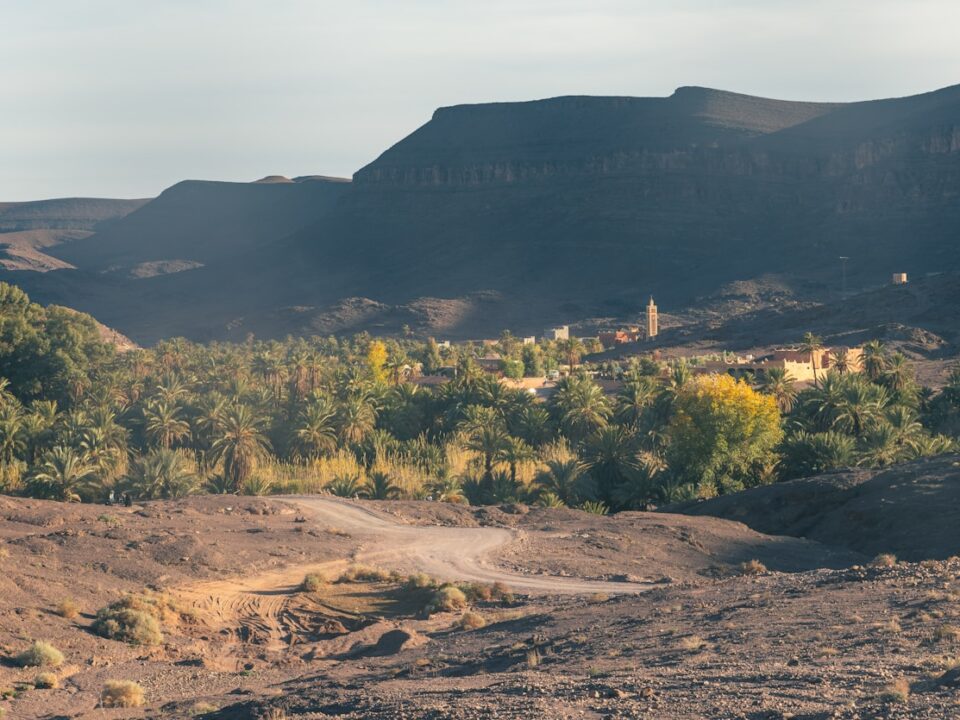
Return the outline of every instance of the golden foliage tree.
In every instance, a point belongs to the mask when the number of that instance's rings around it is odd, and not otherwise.
[[[683,482],[695,485],[701,497],[730,492],[759,484],[766,475],[758,471],[774,462],[774,449],[783,437],[780,415],[775,399],[755,391],[746,383],[725,374],[713,374],[699,377],[685,384],[676,397],[673,416],[668,427],[670,467]]]

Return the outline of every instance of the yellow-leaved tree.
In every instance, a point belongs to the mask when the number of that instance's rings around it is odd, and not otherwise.
[[[668,457],[671,470],[677,481],[695,486],[698,494],[702,497],[739,490],[759,484],[770,475],[762,470],[771,466],[776,460],[774,451],[783,435],[779,411],[774,398],[757,392],[749,385],[726,374],[713,374],[698,377],[684,385],[675,398],[673,415],[668,428]]]
[[[367,352],[366,361],[373,380],[378,383],[386,382],[386,374],[385,367],[388,357],[387,349],[384,343],[378,340],[375,340],[370,342]]]

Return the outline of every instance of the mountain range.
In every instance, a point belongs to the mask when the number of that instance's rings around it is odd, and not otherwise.
[[[574,97],[441,108],[422,126],[347,179],[313,176],[290,179],[274,176],[252,183],[183,181],[149,201],[71,200],[0,204],[0,280],[20,284],[38,301],[66,304],[85,311],[141,343],[175,335],[204,339],[397,330],[402,326],[449,337],[480,336],[509,327],[520,333],[538,332],[545,324],[595,317],[630,317],[652,293],[664,307],[685,307],[731,282],[775,275],[824,297],[840,289],[839,257],[846,256],[850,288],[877,286],[899,271],[915,276],[960,271],[960,85],[912,97],[849,103],[788,102],[688,86],[665,98]]]

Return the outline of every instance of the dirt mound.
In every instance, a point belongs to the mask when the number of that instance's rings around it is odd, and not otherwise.
[[[880,471],[860,470],[841,471],[762,487],[705,501],[668,507],[663,510],[694,515],[706,515],[739,521],[761,533],[802,537],[866,554],[891,553],[908,560],[943,559],[958,553],[957,529],[960,525],[960,455],[947,455],[918,461]]]

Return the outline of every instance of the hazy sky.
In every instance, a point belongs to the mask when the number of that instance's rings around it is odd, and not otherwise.
[[[251,180],[267,174],[327,174],[347,176],[427,120],[437,106],[474,102],[530,99],[569,94],[668,95],[680,85],[701,85],[786,99],[847,100],[906,95],[960,83],[960,0],[590,0],[341,0],[0,0],[0,201],[73,196],[148,197],[183,178]]]

